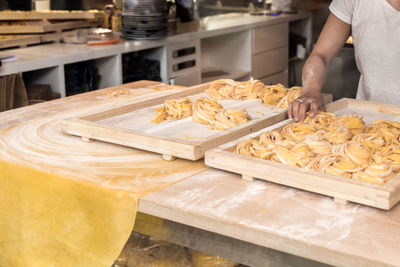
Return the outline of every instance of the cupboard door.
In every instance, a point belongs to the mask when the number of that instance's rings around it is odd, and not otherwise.
[[[284,46],[288,46],[289,27],[288,23],[281,23],[283,24],[278,24],[254,29],[253,34],[253,55],[256,54],[272,50]]]
[[[288,65],[288,47],[283,47],[278,49],[277,49],[252,56],[252,76],[257,79],[263,77],[286,70]]]

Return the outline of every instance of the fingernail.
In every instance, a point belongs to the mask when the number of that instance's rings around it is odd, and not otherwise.
[[[298,118],[296,117],[293,118],[295,119],[293,120],[298,121]]]

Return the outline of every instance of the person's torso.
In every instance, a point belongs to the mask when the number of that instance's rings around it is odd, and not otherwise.
[[[357,98],[389,103],[400,104],[400,12],[395,9],[385,0],[360,0],[356,2],[352,19],[352,33],[356,56],[357,65],[361,73],[360,83],[357,95]]]

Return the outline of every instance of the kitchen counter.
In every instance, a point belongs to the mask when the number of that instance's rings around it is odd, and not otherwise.
[[[79,44],[64,44],[56,43],[23,48],[6,50],[7,53],[14,54],[18,57],[18,61],[6,63],[0,68],[0,76],[19,72],[23,72],[56,66],[62,64],[67,64],[87,60],[105,57],[117,54],[138,51],[163,46],[168,44],[189,41],[237,32],[257,27],[271,25],[284,22],[299,20],[310,17],[310,13],[303,13],[288,15],[284,14],[276,17],[252,16],[246,13],[231,13],[203,18],[200,23],[200,28],[196,31],[170,34],[168,37],[155,40],[142,41],[136,40],[121,40],[117,45],[95,46],[90,46]]]
[[[241,180],[238,175],[213,169],[209,169],[193,175],[175,184],[139,198],[139,212],[155,216],[176,224],[201,231],[192,237],[191,243],[194,247],[196,242],[207,236],[209,246],[214,245],[214,251],[238,261],[238,256],[242,256],[241,262],[247,264],[258,262],[258,266],[275,265],[291,266],[296,265],[319,266],[323,264],[346,266],[400,266],[399,256],[400,246],[398,239],[400,235],[400,205],[395,206],[389,212],[354,204],[343,205],[335,204],[331,198],[263,181],[248,182]],[[59,119],[69,113],[76,114],[78,107],[100,105],[112,105],[112,101],[104,97],[107,92],[117,88],[110,88],[11,111],[0,113],[0,129],[13,127],[23,122],[27,130],[22,132],[18,139],[27,148],[41,145],[43,137],[53,135],[56,141],[51,144],[67,147],[69,144],[58,140],[66,140],[59,131],[51,131],[58,128]],[[136,88],[137,92],[146,92],[147,97],[167,93],[147,91],[136,83],[121,86],[117,89]],[[90,177],[96,174],[101,176],[103,163],[99,162],[93,173],[87,172],[85,168],[79,169],[79,175]],[[108,152],[119,151],[121,147],[94,142],[90,144],[92,152],[98,146],[103,146]],[[143,98],[143,94],[118,96],[124,101],[131,101]],[[28,150],[17,155],[11,150],[2,153],[14,157],[25,158],[24,153],[30,154]],[[242,242],[248,249],[233,245]],[[46,148],[38,152],[46,155]],[[84,148],[77,147],[81,154]],[[43,134],[35,136],[38,130]],[[73,163],[65,162],[66,166]],[[152,153],[143,152],[144,155]]]
[[[201,83],[201,68],[214,67],[215,62],[205,62],[210,58],[215,58],[215,55],[203,55],[210,49],[215,48],[214,43],[220,46],[230,48],[238,53],[243,58],[238,58],[237,66],[232,66],[232,61],[224,63],[229,67],[239,69],[243,76],[251,73],[252,67],[250,62],[252,54],[252,29],[280,24],[286,24],[281,30],[273,33],[288,36],[289,29],[288,24],[292,22],[301,22],[290,29],[307,38],[307,47],[310,48],[311,36],[311,13],[304,12],[290,15],[283,14],[275,17],[263,16],[252,16],[247,13],[231,13],[203,18],[196,29],[178,33],[172,33],[165,38],[154,40],[122,40],[115,45],[93,46],[88,46],[84,44],[74,44],[54,43],[15,49],[5,50],[6,53],[13,54],[18,57],[18,61],[5,63],[0,68],[0,76],[21,72],[24,73],[29,72],[30,82],[42,84],[50,84],[53,91],[59,92],[62,96],[66,96],[64,65],[90,60],[94,60],[100,76],[99,89],[122,84],[123,77],[122,54],[138,51],[151,51],[146,54],[147,58],[159,60],[161,68],[161,77],[163,82],[169,83],[178,76],[186,76],[186,82],[176,80],[175,84],[189,85]],[[171,71],[170,66],[179,62],[170,55],[174,50],[188,47],[196,47],[196,53],[193,58],[189,56],[182,57],[182,61],[195,60],[195,67],[177,72]],[[288,50],[288,38],[279,46]],[[215,40],[210,43],[206,42],[203,48],[202,40],[218,39],[219,35],[221,40]],[[281,60],[287,65],[288,58],[286,54]],[[192,68],[196,73],[190,72]],[[273,34],[268,38],[274,38]],[[244,78],[232,76],[232,78]],[[287,77],[287,66],[285,71]],[[195,77],[189,78],[192,74]],[[242,68],[247,68],[243,72]]]

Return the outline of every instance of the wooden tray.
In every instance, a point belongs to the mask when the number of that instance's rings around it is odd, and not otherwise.
[[[0,48],[20,47],[24,47],[29,45],[42,43],[41,42],[41,38],[42,37],[38,36],[26,35],[28,36],[8,36],[4,37],[0,36]]]
[[[192,160],[198,160],[204,156],[205,151],[271,125],[287,118],[286,111],[272,106],[266,106],[257,99],[244,101],[226,100],[218,101],[225,107],[245,108],[253,119],[249,122],[224,131],[209,130],[206,125],[194,122],[191,117],[175,121],[165,121],[157,125],[150,122],[156,115],[155,108],[161,107],[165,100],[189,96],[192,101],[200,97],[209,96],[204,91],[209,87],[209,83],[207,83],[172,92],[168,95],[145,101],[118,106],[112,109],[106,110],[100,108],[98,112],[62,121],[63,128],[67,133],[80,136],[85,140],[95,139],[112,143],[128,146],[162,154],[164,159],[171,160],[177,157]],[[328,101],[331,96],[327,96]]]
[[[0,11],[0,21],[19,20],[40,20],[44,19],[59,20],[86,19],[99,19],[103,16],[103,12],[83,11],[70,11],[55,10],[51,11]]]
[[[100,26],[101,22],[93,20],[76,20],[78,21],[57,22],[49,23],[51,22],[33,24],[19,25],[10,25],[0,26],[0,34],[21,34],[38,33],[57,32],[61,32],[65,30],[83,28],[95,26]]]
[[[62,32],[51,32],[38,34],[20,35],[0,35],[0,49],[4,48],[21,47],[26,47],[32,45],[36,45],[44,43],[56,42],[60,42],[65,36],[74,34],[79,30],[67,30]]]
[[[271,130],[276,130],[293,121],[287,120],[285,121],[221,146],[218,148],[206,152],[205,159],[206,165],[219,169],[241,174],[244,180],[252,181],[256,178],[305,190],[333,197],[335,202],[342,203],[349,201],[387,210],[388,210],[400,201],[400,175],[398,175],[383,185],[378,185],[372,184],[339,176],[310,171],[300,168],[238,154],[234,153],[233,151],[237,144],[244,140],[255,138],[264,133]],[[400,121],[400,107],[350,99],[342,99],[327,105],[327,110],[341,116],[354,113],[363,115],[364,120],[368,126],[372,121],[380,119]]]

